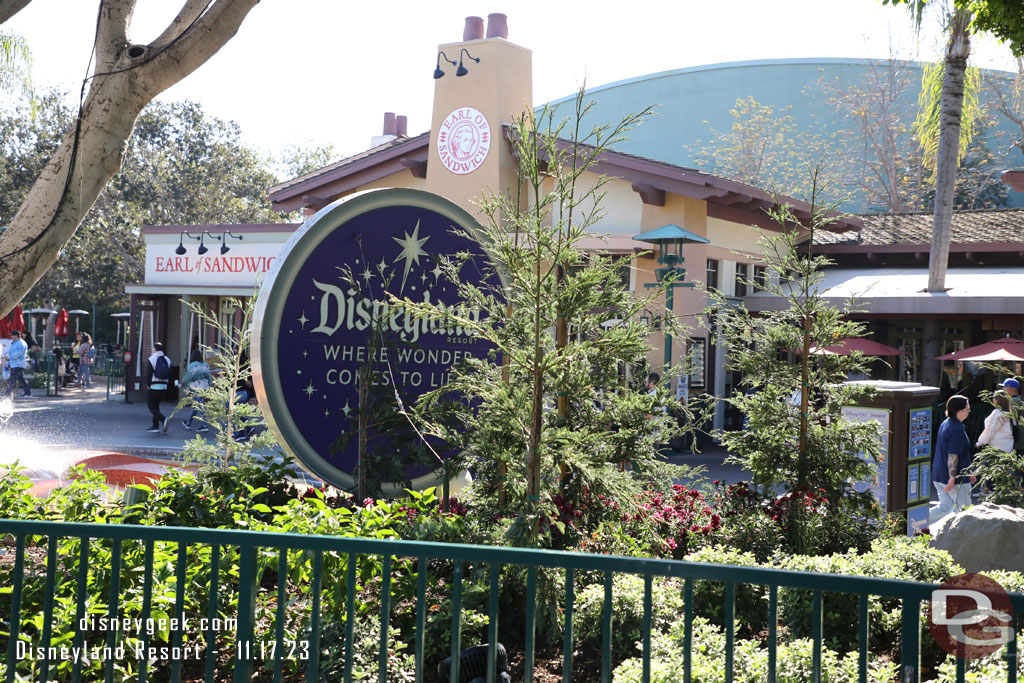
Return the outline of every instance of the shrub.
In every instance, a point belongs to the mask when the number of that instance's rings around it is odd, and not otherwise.
[[[613,659],[618,662],[633,654],[636,642],[641,639],[644,611],[644,577],[632,575],[616,575],[613,580],[612,603],[612,637]],[[600,653],[602,645],[602,615],[604,603],[604,584],[594,584],[583,589],[578,595],[575,602],[574,632],[575,642],[580,646]],[[682,584],[678,580],[655,578],[652,583],[652,632],[665,630],[672,623],[678,619],[683,610]]]
[[[830,556],[792,556],[776,558],[775,566],[781,569],[938,583],[962,572],[947,552],[930,547],[928,538],[893,537],[876,539],[867,554],[859,555],[852,551]],[[823,598],[823,631],[829,644],[843,653],[856,646],[856,629],[851,627],[858,621],[858,597],[853,595],[825,594]],[[896,600],[873,597],[869,601],[872,648],[895,648],[899,644],[901,617],[900,603]],[[794,637],[805,637],[811,634],[812,596],[811,591],[783,589],[779,591],[779,618]],[[924,638],[922,656],[927,659],[938,655],[937,645]]]
[[[0,470],[0,518],[15,519],[31,519],[36,517],[36,500],[29,491],[32,487],[32,481],[22,474],[22,469],[17,463],[13,463]]]
[[[768,590],[766,586],[740,583],[736,585],[735,622],[740,633],[752,635],[760,632],[767,625],[768,611],[767,596]],[[726,585],[722,581],[698,580],[694,582],[694,614],[704,617],[717,626],[724,626]],[[759,566],[757,559],[753,554],[721,546],[702,549],[685,557],[686,561],[751,567]]]
[[[723,679],[725,644],[725,636],[719,629],[698,616],[693,623],[693,644],[691,650],[691,682],[696,683],[717,683]],[[680,620],[670,628],[669,632],[652,638],[651,683],[676,683],[683,678],[685,625]],[[776,683],[804,683],[812,679],[813,643],[809,640],[798,640],[790,643],[780,643],[777,648]],[[734,647],[733,681],[737,683],[763,683],[768,681],[768,650],[755,640],[738,640]],[[822,680],[831,683],[852,683],[859,680],[856,653],[851,653],[844,657],[825,647],[821,652]],[[642,680],[643,664],[641,658],[632,658],[623,662],[614,672],[613,679],[614,683],[638,683]],[[898,666],[895,662],[869,662],[869,682],[874,683],[886,683],[895,680]]]

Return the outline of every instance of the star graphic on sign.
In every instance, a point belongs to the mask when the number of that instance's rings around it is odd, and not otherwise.
[[[317,392],[317,389],[313,386],[312,379],[309,383],[302,391],[307,394],[307,400],[311,399],[313,394]]]
[[[425,242],[429,240],[429,235],[421,240],[418,236],[418,231],[421,224],[418,220],[411,235],[407,231],[404,238],[400,239],[396,237],[392,238],[403,248],[395,262],[404,259],[405,261],[403,277],[400,293],[404,290],[405,283],[410,270],[413,264],[419,264],[419,257],[428,255],[422,248]]]
[[[329,410],[327,409],[325,409],[324,414],[325,417],[328,417],[329,415]]]
[[[425,283],[428,278],[428,276],[427,271],[424,270],[421,274],[420,281],[421,279],[421,283]]]
[[[302,315],[296,320],[301,323],[300,324],[301,328],[304,329],[304,326],[308,321],[304,314],[304,310],[303,309]]]
[[[431,273],[435,278],[435,285],[442,273],[439,262],[431,272]]]
[[[307,358],[308,356],[308,351],[306,350],[304,350],[302,356],[303,354],[303,358]]]
[[[387,266],[387,264],[383,256],[381,261],[377,266],[378,271],[382,274],[386,272]]]
[[[369,267],[370,266],[366,266],[362,274],[362,278],[363,278],[365,282],[369,283],[374,275]]]
[[[342,411],[347,418],[351,411],[351,410],[348,399],[342,409]]]

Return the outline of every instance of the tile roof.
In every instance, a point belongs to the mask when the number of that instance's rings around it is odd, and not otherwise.
[[[908,214],[862,214],[863,226],[862,230],[842,233],[820,232],[815,235],[815,245],[861,245],[865,246],[918,245],[930,245],[933,219],[931,212]],[[960,244],[983,243],[1024,243],[1024,208],[990,210],[955,211],[953,216],[951,242]]]

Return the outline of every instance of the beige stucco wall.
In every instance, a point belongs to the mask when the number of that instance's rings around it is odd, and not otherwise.
[[[475,204],[485,191],[498,192],[512,186],[516,180],[515,164],[505,141],[502,125],[532,107],[532,51],[499,38],[492,38],[440,45],[438,49],[457,62],[464,47],[473,57],[480,58],[478,63],[463,57],[463,63],[469,72],[461,77],[455,76],[455,68],[442,60],[441,67],[446,75],[435,82],[426,189],[451,199],[479,218],[481,214]],[[487,119],[490,135],[490,149],[481,166],[472,172],[460,175],[445,169],[436,147],[438,135],[446,118],[453,112],[464,107],[476,108]]]

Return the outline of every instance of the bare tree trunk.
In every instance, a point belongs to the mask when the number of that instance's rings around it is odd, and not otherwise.
[[[12,17],[31,2],[31,0],[0,0],[0,24],[2,24]]]
[[[968,11],[958,10],[951,21],[949,41],[947,45],[941,103],[939,141],[936,168],[936,179],[933,221],[933,231],[929,261],[928,291],[933,293],[944,292],[950,245],[952,213],[955,194],[961,119],[964,90],[964,80],[970,47],[968,28],[971,17]]]
[[[156,96],[184,78],[214,55],[235,33],[244,18],[260,0],[214,0],[209,6],[197,0],[184,0],[181,10],[161,36],[150,45],[131,45],[128,30],[136,0],[105,0],[96,33],[95,70],[81,112],[74,126],[37,179],[0,240],[0,310],[11,310],[48,270],[77,229],[109,180],[119,171],[138,114]]]

